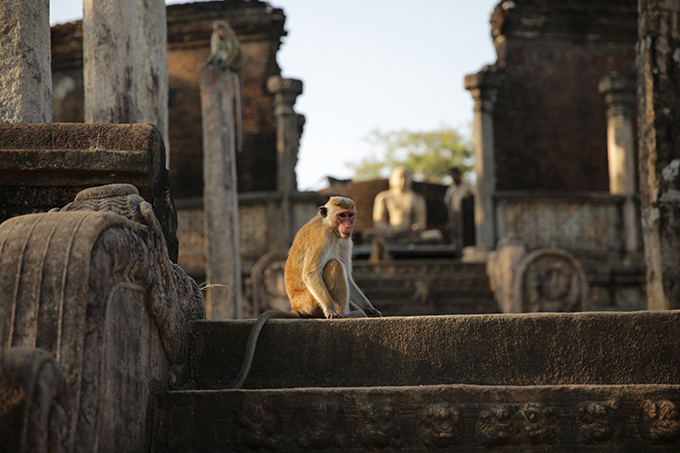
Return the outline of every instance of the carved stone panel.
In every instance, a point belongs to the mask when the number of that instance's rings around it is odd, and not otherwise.
[[[77,445],[78,451],[135,451],[143,446],[149,434],[147,423],[152,381],[159,389],[182,382],[186,375],[187,355],[186,331],[189,321],[206,317],[197,284],[170,260],[164,235],[151,205],[140,197],[135,186],[117,184],[83,190],[73,203],[48,213],[14,217],[0,225],[0,320],[0,348],[19,346],[42,348],[52,353],[62,369],[71,395],[78,404],[68,413],[69,437],[66,441],[70,449]]]
[[[522,312],[568,312],[586,310],[585,303],[587,299],[587,285],[585,273],[580,263],[570,253],[554,247],[536,251],[529,254],[520,262],[515,276],[514,291],[514,305],[522,308]]]

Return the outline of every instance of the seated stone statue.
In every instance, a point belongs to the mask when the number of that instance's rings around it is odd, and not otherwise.
[[[389,179],[389,190],[383,191],[378,194],[374,201],[373,219],[375,228],[378,232],[387,233],[401,233],[418,232],[426,229],[427,217],[427,211],[425,199],[412,191],[412,179],[409,171],[400,166],[393,169]]]
[[[438,240],[441,235],[439,231],[427,231],[427,210],[425,198],[412,190],[412,180],[410,172],[402,166],[393,169],[389,179],[389,190],[380,192],[375,198],[373,214],[374,230],[366,232],[366,236],[372,238],[381,238],[390,243],[415,243]],[[432,238],[433,233],[437,236]]]

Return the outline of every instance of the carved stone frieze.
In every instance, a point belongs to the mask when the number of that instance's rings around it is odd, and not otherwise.
[[[513,297],[515,298],[513,305],[522,307],[522,312],[561,312],[582,311],[586,309],[585,304],[588,289],[584,270],[579,261],[566,251],[552,246],[552,248],[533,251],[519,262],[514,279]]]
[[[680,420],[677,403],[680,399],[680,386],[477,386],[442,386],[264,390],[176,393],[159,396],[159,418],[162,422],[157,451],[174,451],[166,445],[192,445],[185,452],[214,451],[307,451],[311,450],[338,451],[447,451],[480,452],[496,449],[515,452],[584,451],[616,452],[621,451],[673,451],[680,442]],[[197,417],[188,427],[181,411],[183,407],[192,407]]]

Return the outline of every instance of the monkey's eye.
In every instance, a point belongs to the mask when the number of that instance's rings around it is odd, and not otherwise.
[[[345,213],[341,213],[340,212],[339,217],[343,218],[347,217],[347,214]]]

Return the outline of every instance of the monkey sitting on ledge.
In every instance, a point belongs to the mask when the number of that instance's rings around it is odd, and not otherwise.
[[[298,231],[290,249],[284,272],[285,283],[292,310],[288,312],[273,310],[267,311],[259,316],[250,334],[243,365],[231,388],[241,388],[250,370],[259,333],[268,319],[275,318],[325,318],[329,319],[347,317],[382,317],[381,313],[375,309],[353,280],[352,273],[352,242],[351,238],[356,218],[355,204],[351,199],[343,197],[331,197],[327,203],[319,208],[318,214]],[[357,310],[350,310],[350,302]]]

